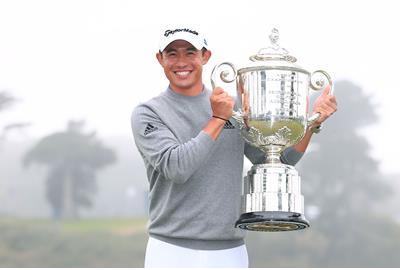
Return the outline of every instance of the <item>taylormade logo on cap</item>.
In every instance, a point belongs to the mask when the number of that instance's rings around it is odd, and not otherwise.
[[[161,38],[159,45],[159,49],[161,52],[172,42],[176,40],[184,40],[192,44],[196,49],[201,50],[204,46],[207,50],[208,46],[206,39],[200,35],[198,31],[187,28],[179,28],[175,29],[170,29],[166,30]]]
[[[164,34],[165,37],[167,37],[171,34],[173,34],[177,32],[188,32],[193,34],[198,35],[198,32],[196,31],[185,28],[181,29],[167,30],[166,30]]]

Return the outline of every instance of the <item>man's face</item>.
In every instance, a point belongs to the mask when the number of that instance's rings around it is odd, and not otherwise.
[[[157,52],[157,58],[164,70],[166,76],[170,82],[170,87],[177,92],[186,95],[197,95],[203,86],[202,79],[202,66],[207,63],[211,55],[210,51],[203,52],[196,49],[193,45],[186,41],[182,40],[176,40],[167,46],[161,54]]]

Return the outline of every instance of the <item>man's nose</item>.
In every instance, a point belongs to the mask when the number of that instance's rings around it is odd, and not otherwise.
[[[175,64],[179,66],[186,66],[188,63],[186,56],[184,54],[180,54],[180,56],[179,54],[176,60],[176,63]]]

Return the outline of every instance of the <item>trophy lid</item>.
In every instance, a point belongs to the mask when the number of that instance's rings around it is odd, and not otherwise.
[[[251,56],[248,58],[252,61],[246,63],[248,65],[238,70],[238,73],[241,74],[249,72],[268,69],[269,70],[278,69],[298,71],[304,73],[309,74],[311,73],[304,69],[296,63],[297,60],[295,56],[289,55],[289,51],[282,47],[278,44],[279,36],[279,32],[277,28],[273,28],[269,36],[270,44],[268,47],[260,49],[257,54]]]
[[[250,60],[254,62],[258,61],[275,60],[281,60],[286,61],[290,63],[294,63],[298,60],[297,59],[289,54],[288,50],[282,47],[278,44],[279,36],[279,31],[277,28],[273,28],[269,36],[270,41],[270,45],[269,47],[260,49],[259,51],[256,55],[250,56]]]
[[[270,44],[268,47],[260,49],[257,54],[250,56],[249,58],[251,61],[247,66],[238,70],[239,74],[245,73],[249,71],[261,70],[270,69],[278,69],[293,70],[309,74],[309,72],[301,67],[296,63],[297,59],[293,56],[289,55],[289,52],[278,44],[279,36],[279,32],[277,28],[273,28],[269,36]]]

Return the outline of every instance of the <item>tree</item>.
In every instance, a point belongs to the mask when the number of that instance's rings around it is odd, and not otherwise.
[[[369,212],[373,205],[390,194],[390,188],[382,181],[384,177],[378,167],[379,162],[369,155],[370,144],[364,135],[359,133],[360,129],[377,121],[378,117],[375,112],[376,104],[372,103],[371,98],[363,94],[361,88],[347,81],[337,82],[336,89],[336,96],[340,105],[336,114],[324,126],[324,134],[314,136],[313,143],[317,150],[308,152],[299,165],[303,178],[303,192],[306,196],[307,204],[318,206],[321,219],[326,220],[328,216],[337,219],[348,219],[357,215],[364,215]]]
[[[116,162],[116,155],[112,149],[106,146],[97,138],[95,132],[83,133],[84,122],[70,121],[65,131],[54,133],[44,137],[26,153],[23,163],[26,168],[32,163],[42,164],[48,166],[48,173],[46,181],[46,190],[47,198],[53,210],[53,216],[56,218],[74,218],[78,217],[78,207],[90,207],[96,190],[96,171]]]
[[[379,171],[379,161],[373,158],[369,152],[371,145],[366,139],[366,135],[360,132],[363,127],[376,123],[378,119],[372,97],[364,95],[361,88],[348,81],[341,81],[336,84],[336,96],[340,105],[337,114],[328,120],[324,128],[324,135],[314,137],[313,142],[317,149],[307,154],[300,164],[303,178],[303,190],[306,200],[306,205],[313,205],[317,206],[319,214],[313,222],[318,230],[326,237],[328,243],[323,254],[319,258],[321,265],[323,261],[331,266],[369,266],[364,263],[371,260],[382,266],[387,266],[388,258],[377,257],[377,253],[383,255],[377,248],[387,248],[384,238],[380,238],[382,228],[390,228],[394,223],[387,218],[377,217],[378,213],[373,212],[374,206],[382,200],[391,195],[391,187],[383,180],[385,176]],[[394,229],[387,229],[388,233]],[[360,246],[360,242],[365,244]]]
[[[1,92],[0,90],[0,112],[10,108],[10,107],[16,103],[17,99],[6,91],[2,90]],[[4,126],[3,127],[1,132],[0,133],[0,142],[5,140],[7,133],[11,131],[12,130],[18,129],[20,130],[26,127],[31,124],[24,122],[18,122],[14,123],[11,123]]]
[[[14,97],[5,91],[1,91],[0,94],[0,111],[2,111],[9,107],[16,101],[15,97]]]

